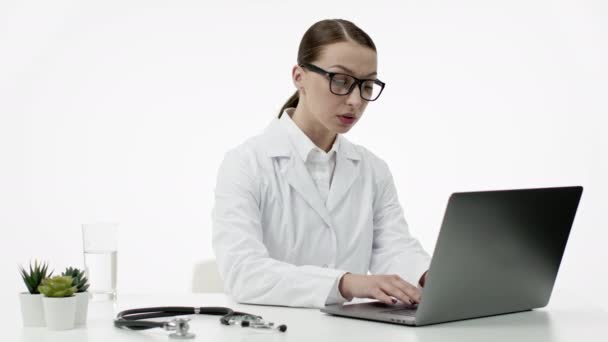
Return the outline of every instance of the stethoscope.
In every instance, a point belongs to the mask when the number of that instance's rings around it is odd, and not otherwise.
[[[242,312],[234,311],[232,309],[224,307],[152,307],[127,310],[119,312],[114,322],[114,326],[120,328],[127,328],[133,330],[144,330],[154,328],[162,328],[168,331],[176,331],[168,336],[177,339],[191,339],[195,337],[195,334],[189,332],[189,319],[178,317],[170,321],[161,322],[149,321],[142,321],[145,319],[176,316],[181,315],[201,314],[210,315],[221,315],[220,322],[225,325],[239,325],[243,327],[249,327],[261,329],[275,329],[281,332],[285,332],[288,328],[285,324],[275,326],[273,322],[269,322],[262,319],[262,317]]]

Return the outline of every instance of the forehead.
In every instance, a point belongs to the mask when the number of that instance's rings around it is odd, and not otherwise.
[[[321,67],[329,68],[330,66],[341,65],[351,70],[357,76],[367,75],[377,71],[377,55],[375,51],[370,48],[351,41],[334,43],[324,47],[320,57],[316,63]],[[340,68],[335,68],[336,70],[340,70]]]

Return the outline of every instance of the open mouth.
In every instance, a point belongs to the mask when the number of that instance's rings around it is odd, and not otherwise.
[[[340,121],[344,124],[351,124],[355,121],[356,117],[354,115],[346,114],[344,115],[339,115],[338,117]]]

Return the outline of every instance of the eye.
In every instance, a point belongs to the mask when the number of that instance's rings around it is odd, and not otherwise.
[[[369,93],[374,91],[375,84],[371,81],[367,81],[363,83],[363,90]]]
[[[348,86],[353,82],[351,78],[347,76],[343,75],[334,75],[333,80],[334,85],[339,86]]]

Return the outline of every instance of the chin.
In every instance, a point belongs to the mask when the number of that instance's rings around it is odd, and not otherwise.
[[[353,125],[349,126],[338,126],[334,131],[339,134],[344,134],[351,130],[353,126]]]

